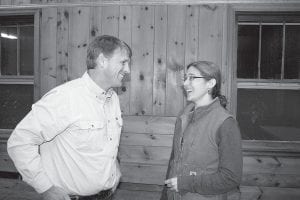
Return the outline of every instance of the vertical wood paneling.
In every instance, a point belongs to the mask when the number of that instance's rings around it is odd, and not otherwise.
[[[41,30],[41,95],[43,95],[51,89],[56,86],[56,43],[57,21],[57,8],[44,8],[46,9],[42,9]]]
[[[120,6],[119,25],[119,38],[125,42],[130,46],[131,46],[131,23],[132,19],[131,12],[132,14],[131,7],[132,6]],[[122,87],[118,89],[118,93],[120,100],[120,104],[122,113],[125,114],[129,114],[130,112],[130,74],[123,79],[123,83]]]
[[[220,66],[222,62],[221,63],[222,55],[222,39],[223,29],[222,31],[223,18],[222,20],[224,8],[222,5],[209,4],[211,5],[200,5],[199,22],[199,45],[198,60],[206,60],[214,62]]]
[[[90,14],[90,8],[88,7],[74,7],[70,13],[70,18],[69,41],[69,79],[73,79],[76,78],[81,77],[84,72],[86,69],[86,53],[87,47],[89,40],[89,30],[90,22],[89,24]]]
[[[58,8],[57,17],[57,56],[56,83],[57,85],[61,84],[67,81],[68,81],[68,50],[69,30],[69,13],[70,9],[68,8]]]
[[[226,24],[227,18],[227,6],[210,4],[210,5],[174,5],[140,6],[122,6],[70,7],[69,19],[62,8],[58,8],[57,21],[57,38],[52,34],[49,38],[49,29],[44,29],[50,22],[45,19],[41,24],[42,37],[47,39],[40,45],[45,46],[46,41],[56,39],[56,43],[52,42],[47,49],[42,50],[44,56],[46,52],[56,51],[57,59],[52,55],[52,61],[46,59],[40,62],[56,62],[57,70],[52,69],[53,65],[48,63],[47,71],[42,71],[42,90],[46,91],[58,84],[81,76],[86,69],[86,50],[90,41],[99,35],[108,34],[116,36],[128,43],[133,48],[133,54],[130,78],[126,78],[123,87],[118,90],[123,114],[171,116],[176,116],[185,104],[184,94],[182,88],[182,78],[185,66],[191,62],[199,59],[204,60],[211,60],[221,66],[223,76],[222,93],[230,94],[230,84],[227,78],[231,72],[227,64],[227,43],[223,38],[228,38]],[[48,77],[49,69],[52,75]],[[43,78],[48,75],[47,79]]]
[[[192,6],[188,5],[186,9],[186,35],[185,42],[186,40],[185,51],[185,66],[186,66],[190,63],[196,61],[198,56],[198,33],[199,31],[198,22],[199,6],[194,5]]]
[[[237,58],[237,51],[233,49],[237,46],[237,33],[234,32],[236,24],[235,23],[235,13],[232,7],[228,5],[227,9],[226,26],[227,35],[226,40],[228,46],[224,47],[223,50],[223,55],[227,57],[226,63],[227,63],[228,72],[227,76],[228,80],[228,84],[226,84],[227,89],[228,93],[229,103],[228,108],[234,115],[236,114],[237,104],[237,91],[236,72],[237,60],[233,58]]]
[[[41,82],[40,84],[41,76],[40,55],[40,20],[41,20],[40,16],[41,12],[40,11],[36,11],[34,15],[34,102],[35,102],[40,99],[41,95]]]
[[[229,42],[230,38],[232,37],[233,31],[234,28],[229,26],[227,21],[230,14],[230,10],[227,4],[224,6],[223,17],[223,30],[222,51],[222,60],[221,71],[222,77],[221,94],[225,95],[228,100],[229,104],[230,105],[227,105],[228,110],[232,111],[231,104],[231,91],[232,83],[233,69],[232,65],[228,64],[232,61],[230,57],[229,59],[228,52],[232,52],[233,50],[232,42]]]
[[[14,4],[16,5],[29,4],[31,3],[31,0],[14,0]]]
[[[152,89],[153,67],[153,53],[154,31],[154,6],[134,6],[132,11],[132,46],[134,50],[131,77],[130,114],[145,115],[152,115]]]
[[[167,32],[167,6],[155,6],[155,34],[154,39],[155,37],[154,46],[154,62],[153,85],[153,115],[159,115],[164,116],[165,112],[166,104],[166,54]]]
[[[166,115],[171,116],[176,116],[183,107],[184,98],[183,97],[182,83],[182,78],[184,70],[185,46],[185,28],[186,6],[168,6],[168,32],[167,55],[167,79],[166,84],[167,82],[166,89]]]
[[[102,9],[102,34],[108,35],[112,35],[118,37],[119,16],[119,6],[103,6]]]
[[[1,5],[12,5],[13,3],[13,1],[11,0],[1,0],[0,3],[1,1]]]
[[[90,24],[90,31],[89,42],[90,42],[97,36],[101,35],[102,27],[102,7],[98,6],[99,7],[91,7]]]

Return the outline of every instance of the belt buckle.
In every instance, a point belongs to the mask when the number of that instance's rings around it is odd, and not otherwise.
[[[69,197],[71,198],[69,199],[74,200],[79,200],[81,198],[77,195],[73,195]]]

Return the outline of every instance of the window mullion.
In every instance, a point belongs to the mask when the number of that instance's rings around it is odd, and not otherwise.
[[[17,75],[20,75],[20,27],[21,26],[17,25]]]
[[[286,25],[284,21],[283,23],[283,31],[282,46],[282,55],[281,70],[281,80],[285,79],[284,78],[284,71],[285,55],[285,39],[286,29]]]
[[[258,47],[259,45],[258,54],[258,79],[262,78],[261,77],[261,48],[262,32],[262,25],[260,21],[259,26],[259,43]]]
[[[2,50],[1,52],[2,48],[2,45],[1,32],[2,27],[0,25],[0,77],[2,74]]]

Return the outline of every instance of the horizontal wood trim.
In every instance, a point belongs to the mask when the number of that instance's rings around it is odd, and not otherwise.
[[[288,157],[263,156],[244,156],[243,159],[243,172],[248,174],[263,173],[284,174],[291,174],[300,175],[300,158]]]
[[[259,4],[257,5],[266,4],[273,4],[277,5],[284,4],[297,4],[300,2],[296,0],[276,0],[274,3],[274,0],[217,0],[151,0],[147,1],[141,0],[120,0],[108,1],[110,0],[98,1],[93,0],[87,1],[83,1],[68,2],[63,0],[59,2],[51,1],[47,2],[41,1],[42,2],[34,1],[34,3],[29,3],[28,1],[22,2],[22,1],[17,4],[13,3],[4,5],[2,4],[0,8],[9,8],[13,7],[22,8],[37,8],[54,7],[65,6],[63,7],[86,6],[98,6],[121,5],[174,5],[172,4],[179,5],[187,5],[210,4],[240,4],[238,3],[247,4]]]
[[[299,188],[285,188],[269,187],[247,186],[240,186],[241,196],[241,200],[256,200],[260,199],[269,200],[280,200],[284,199],[293,200],[298,200],[300,196],[300,192]],[[148,200],[156,200],[160,198],[162,187],[157,185],[126,183],[121,183],[118,188],[114,196],[114,200],[141,200],[139,199]],[[6,198],[11,200],[24,199],[31,199],[36,200],[42,198],[30,186],[20,180],[4,179],[0,177],[0,199],[4,199]],[[230,200],[233,198],[228,198]]]
[[[264,22],[263,23],[255,22],[238,22],[238,25],[261,25],[259,24],[264,25],[284,25],[282,24],[289,25],[298,25],[296,26],[300,25],[300,23],[282,23],[284,22],[280,23],[274,23],[276,22],[272,23],[268,23]],[[300,22],[300,19],[299,20]]]
[[[10,76],[12,77],[8,76],[0,76],[0,84],[22,84],[33,85],[34,83],[34,77],[32,76]]]
[[[121,182],[138,183],[147,184],[151,184],[164,185],[164,182],[167,169],[167,166],[153,165],[140,164],[130,163],[124,163],[120,162],[121,168],[121,174],[122,172]]]
[[[171,135],[167,134],[163,135],[159,134],[155,134],[147,133],[143,134],[133,133],[129,133],[123,132],[121,136],[121,139],[120,143],[121,145],[144,146],[158,146],[171,147],[172,145],[173,138],[173,134]]]
[[[5,172],[17,172],[17,170],[14,165],[12,161],[8,155],[7,153],[1,153],[0,151],[0,171]]]
[[[266,200],[281,200],[285,199],[290,200],[298,200],[300,196],[300,192],[299,188],[287,188],[267,187],[247,186],[241,186],[240,191],[241,189],[241,200],[257,200],[261,199]]]
[[[0,142],[6,143],[6,142],[8,139],[13,130],[11,129],[0,129]]]
[[[265,174],[260,173],[257,173],[253,174],[243,174],[242,181],[242,185],[245,186],[257,186],[272,187],[287,188],[291,187],[296,188],[294,187],[300,188],[300,175],[288,174],[279,174],[263,173]]]
[[[171,148],[167,147],[163,147],[139,146],[122,146],[122,144],[119,148],[119,155],[121,162],[132,163],[152,164],[157,165],[165,165],[165,167],[168,163],[171,151]]]
[[[149,116],[124,116],[123,119],[124,119],[123,132],[136,133],[147,133],[166,134],[173,134],[174,132],[176,117],[169,117]]]
[[[298,156],[300,152],[300,142],[282,141],[270,141],[250,140],[243,140],[242,143],[243,152],[252,152],[253,154],[258,153],[262,154],[264,153],[268,155],[268,153],[286,153],[286,155],[294,156],[294,155]]]
[[[265,156],[243,156],[243,170],[244,174],[266,173],[275,174],[289,174],[300,175],[300,158],[292,157]],[[130,163],[137,166],[141,164],[156,165],[167,166],[171,150],[167,148],[163,147],[152,147],[130,146],[121,146],[119,150],[119,155],[121,162]]]
[[[280,188],[280,189],[272,187],[260,187],[242,186],[240,190],[241,190],[241,200],[257,200],[261,199],[266,200],[280,200],[284,199],[293,200],[298,200],[300,196],[300,190],[297,188]],[[116,199],[114,200],[127,200],[136,199],[155,200],[160,198],[160,193],[155,191],[151,192],[147,191],[147,192],[142,190],[140,191],[120,189],[117,192]],[[228,200],[231,200],[235,199],[233,196],[229,196]]]
[[[277,83],[273,82],[271,83],[263,82],[265,83],[259,82],[237,82],[237,88],[240,89],[240,88],[245,89],[270,89],[279,90],[277,89],[284,90],[288,90],[286,89],[295,90],[300,90],[300,83]]]
[[[118,187],[118,189],[126,190],[137,191],[142,191],[157,192],[161,192],[163,188],[163,186],[155,184],[141,184],[125,182],[121,182]]]
[[[160,199],[161,193],[162,192],[158,192],[140,191],[136,191],[128,190],[118,189],[115,194],[113,200],[148,200],[156,200]]]

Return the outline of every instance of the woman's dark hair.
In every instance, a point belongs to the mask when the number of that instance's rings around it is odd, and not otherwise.
[[[190,67],[194,67],[199,70],[202,76],[204,76],[207,81],[211,79],[215,79],[216,80],[216,84],[212,89],[211,94],[213,98],[214,98],[218,97],[222,106],[225,108],[226,108],[227,102],[226,96],[222,95],[220,90],[221,88],[221,73],[219,67],[219,66],[212,62],[208,61],[195,61],[197,62],[190,63],[187,67],[188,70]]]
[[[86,58],[87,69],[94,69],[96,66],[96,60],[102,52],[104,56],[108,58],[111,57],[114,52],[117,48],[124,49],[126,50],[130,58],[132,55],[132,51],[128,44],[127,44],[123,41],[113,36],[107,35],[103,35],[95,38],[89,45],[87,51],[87,60]]]

